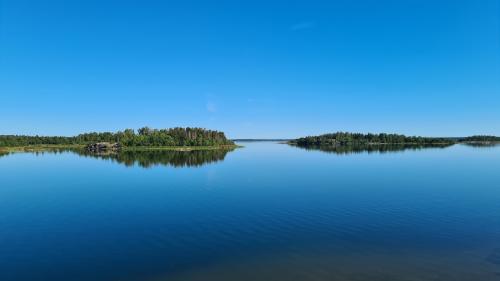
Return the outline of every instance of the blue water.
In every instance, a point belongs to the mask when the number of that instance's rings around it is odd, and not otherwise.
[[[210,155],[195,156],[200,162],[181,165],[183,155],[173,164],[155,161],[146,165],[128,161],[126,165],[117,159],[84,156],[72,152],[35,154],[17,153],[0,157],[0,281],[45,280],[189,280],[219,281],[254,280],[413,281],[417,280],[476,281],[500,280],[500,147],[477,148],[460,145],[450,147],[380,153],[336,154],[298,148],[271,142],[248,142],[241,148],[210,160]]]

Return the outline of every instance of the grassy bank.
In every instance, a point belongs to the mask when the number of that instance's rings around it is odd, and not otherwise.
[[[60,150],[69,149],[84,149],[85,145],[32,145],[28,146],[24,146],[6,147],[0,147],[0,152],[39,152],[44,151],[62,149]]]

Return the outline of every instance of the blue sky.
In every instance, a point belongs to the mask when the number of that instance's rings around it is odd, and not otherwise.
[[[194,126],[222,130],[231,138],[286,138],[337,131],[386,132],[434,136],[459,136],[475,134],[500,134],[500,0],[448,1],[401,0],[313,1],[50,1],[0,0],[0,134],[74,135],[86,131],[111,131],[148,125],[152,127]]]

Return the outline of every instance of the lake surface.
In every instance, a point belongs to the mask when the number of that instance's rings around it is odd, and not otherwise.
[[[470,281],[500,280],[500,147],[479,148],[462,145],[440,148],[342,153],[307,150],[273,142],[246,142],[244,148],[217,153],[205,152],[94,156],[69,152],[34,154],[18,153],[0,156],[0,281],[59,280],[244,281],[248,280],[355,281]]]

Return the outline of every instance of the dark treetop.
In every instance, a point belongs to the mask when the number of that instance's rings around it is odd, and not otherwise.
[[[86,133],[71,137],[53,136],[29,136],[7,135],[0,135],[0,147],[7,147],[37,145],[84,145],[92,143],[101,142],[118,143],[123,146],[208,146],[231,145],[235,144],[230,140],[228,140],[223,132],[208,130],[201,128],[188,128],[154,129],[143,127],[136,132],[132,129],[128,129],[114,133],[112,132],[104,132],[98,133],[96,132]]]

